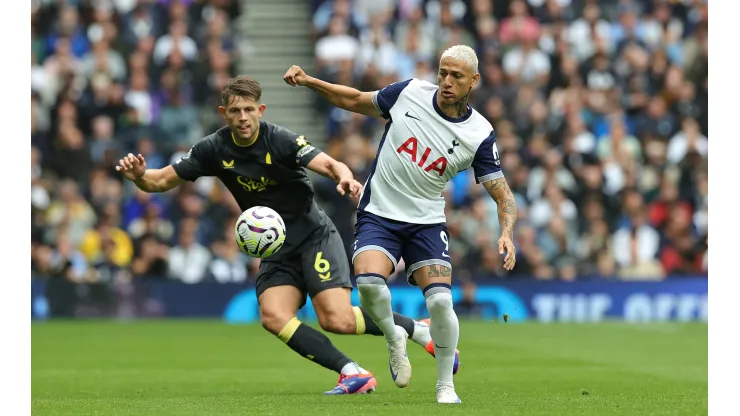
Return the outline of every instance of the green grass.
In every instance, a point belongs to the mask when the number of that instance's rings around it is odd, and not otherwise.
[[[32,324],[32,409],[34,415],[181,415],[294,414],[298,415],[369,414],[424,415],[430,414],[545,415],[693,415],[708,413],[707,326],[703,324],[674,324],[632,325],[613,323],[573,325],[507,324],[496,322],[462,322],[460,344],[462,367],[455,381],[463,404],[442,406],[435,402],[436,365],[432,357],[410,341],[408,352],[413,365],[413,380],[407,389],[398,389],[390,379],[384,342],[379,336],[330,336],[337,346],[378,377],[378,391],[372,395],[327,397],[320,395],[336,383],[336,375],[298,356],[258,326],[233,326],[214,321],[156,321],[124,323],[106,322],[49,322]]]

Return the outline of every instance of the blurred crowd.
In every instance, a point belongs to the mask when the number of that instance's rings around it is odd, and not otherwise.
[[[495,247],[499,232],[495,204],[467,171],[459,174],[446,190],[452,260],[457,276],[528,277],[569,280],[585,276],[628,279],[658,279],[668,275],[707,274],[707,6],[704,0],[646,1],[496,0],[330,0],[312,2],[317,77],[370,91],[411,76],[436,83],[436,64],[445,47],[462,43],[476,47],[482,80],[471,95],[471,104],[491,121],[497,132],[503,168],[520,210],[516,233],[519,260],[513,272],[504,271]],[[165,194],[143,194],[114,171],[118,158],[129,151],[143,154],[149,167],[160,168],[180,158],[195,141],[222,125],[215,110],[223,84],[237,72],[237,63],[249,42],[236,28],[242,2],[233,0],[37,0],[32,3],[32,269],[37,276],[56,276],[72,282],[114,282],[140,278],[198,282],[245,282],[253,279],[258,263],[240,253],[233,241],[233,223],[240,212],[231,195],[215,179],[203,178]],[[348,113],[318,101],[327,129],[326,151],[349,165],[361,181],[366,179],[383,127],[380,121]],[[335,222],[350,250],[355,208],[321,179],[315,181],[318,199]]]
[[[314,2],[313,29],[316,67],[320,78],[370,91],[413,76],[436,84],[436,66],[443,50],[455,44],[473,45],[478,55],[481,80],[471,94],[470,103],[494,125],[504,173],[518,201],[519,219],[516,229],[517,265],[511,273],[503,270],[496,242],[500,235],[496,205],[468,171],[459,173],[445,190],[452,262],[457,276],[534,276],[540,279],[572,280],[581,277],[658,280],[670,275],[706,275],[707,271],[708,30],[707,0],[585,0],[328,0]],[[331,155],[347,162],[362,180],[367,177],[383,128],[381,122],[337,109],[318,99],[317,103],[326,115]],[[341,229],[351,229],[351,217],[341,217]]]
[[[194,282],[209,280],[224,282],[245,281],[253,265],[241,255],[233,243],[233,230],[227,225],[240,211],[231,197],[211,181],[200,181],[197,186],[189,184],[164,196],[141,193],[114,171],[119,158],[130,151],[143,154],[150,168],[163,167],[182,156],[196,140],[222,126],[216,110],[221,89],[236,70],[236,65],[248,41],[235,31],[235,21],[242,13],[239,0],[38,0],[32,3],[32,71],[31,75],[32,115],[32,269],[37,275],[58,276],[74,282],[114,282],[144,276]]]

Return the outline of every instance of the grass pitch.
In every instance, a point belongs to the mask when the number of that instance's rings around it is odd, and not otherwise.
[[[119,322],[45,322],[32,324],[32,410],[34,415],[333,415],[364,414],[427,415],[431,414],[544,415],[694,415],[708,414],[707,324],[665,324],[633,325],[614,323],[586,324],[505,324],[501,322],[461,322],[461,369],[455,380],[462,405],[438,405],[435,398],[436,366],[433,358],[410,340],[408,351],[413,367],[412,383],[405,389],[396,388],[390,377],[384,343],[382,337],[329,335],[336,345],[378,378],[378,391],[372,395],[325,397],[321,393],[332,388],[337,376],[297,355],[257,325],[240,326],[214,321],[154,321],[123,323]]]

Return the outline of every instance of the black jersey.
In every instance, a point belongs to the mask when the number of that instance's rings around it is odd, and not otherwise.
[[[173,167],[178,176],[184,180],[193,181],[202,176],[214,176],[219,178],[234,196],[242,211],[254,206],[267,206],[279,213],[286,224],[286,238],[283,248],[269,260],[276,260],[302,249],[303,245],[320,238],[331,222],[324,212],[315,203],[313,186],[308,178],[304,167],[321,152],[310,144],[303,136],[271,123],[260,122],[258,137],[254,143],[248,146],[237,145],[228,127],[223,128],[197,142],[184,157],[175,163]]]

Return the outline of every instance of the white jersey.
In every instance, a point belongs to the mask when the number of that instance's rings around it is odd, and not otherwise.
[[[431,224],[445,222],[445,201],[441,194],[448,181],[461,171],[473,167],[477,184],[503,177],[495,141],[495,134],[491,125],[483,116],[469,106],[466,114],[459,118],[452,118],[444,114],[438,106],[436,99],[438,87],[426,81],[413,79],[392,84],[374,93],[373,102],[379,112],[388,122],[369,176],[365,184],[358,208],[389,219],[416,224]]]

